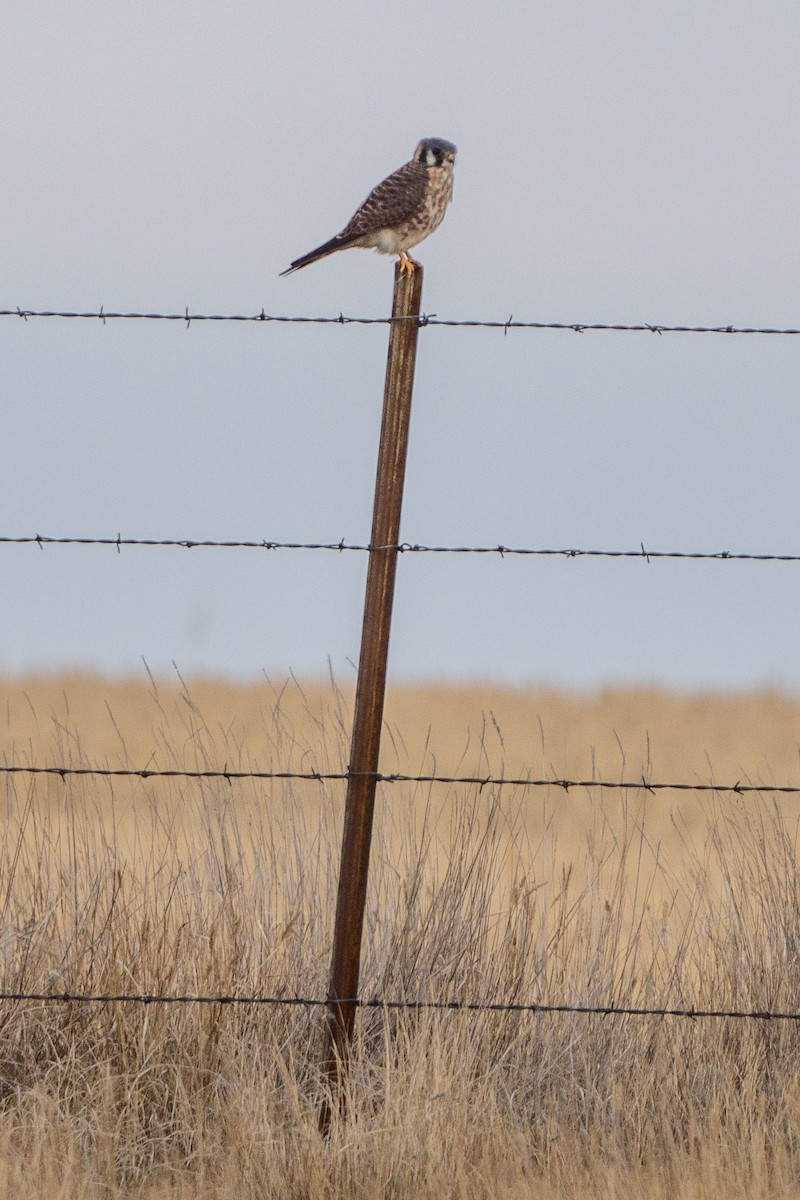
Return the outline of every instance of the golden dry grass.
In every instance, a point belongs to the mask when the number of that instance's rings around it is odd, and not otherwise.
[[[459,1197],[781,1198],[796,1195],[800,1181],[800,1054],[795,1023],[543,1014],[364,1011],[359,1017],[348,1110],[326,1145],[316,1136],[320,1011],[288,1006],[90,1004],[69,1006],[28,1001],[4,1004],[0,1021],[0,1195],[79,1197]],[[800,1010],[800,896],[795,799],[664,793],[396,784],[379,790],[361,990],[385,998]],[[324,995],[344,792],[341,783],[30,778],[7,775],[0,871],[0,981],[5,991]],[[383,770],[421,773],[800,784],[800,703],[776,693],[682,696],[647,689],[584,694],[475,688],[395,689],[389,697]],[[74,677],[2,683],[1,742],[4,763],[339,771],[347,761],[350,701],[332,685],[120,682]]]

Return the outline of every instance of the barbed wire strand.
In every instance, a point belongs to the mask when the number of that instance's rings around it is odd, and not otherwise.
[[[38,545],[41,550],[46,546],[68,545],[114,547],[119,553],[123,547],[202,549],[210,548],[305,551],[360,552],[395,551],[402,554],[445,554],[580,558],[585,557],[620,559],[671,559],[719,561],[776,562],[793,563],[800,562],[800,554],[715,551],[650,550],[641,543],[638,549],[606,550],[602,549],[513,547],[500,543],[490,546],[431,545],[407,542],[383,545],[347,542],[343,539],[338,542],[285,542],[270,540],[221,540],[207,539],[115,537],[33,535],[0,535],[0,545]]]
[[[321,783],[347,781],[354,778],[372,778],[378,783],[469,785],[480,787],[558,788],[566,792],[572,789],[641,790],[653,793],[669,790],[705,793],[800,795],[800,785],[744,784],[739,781],[731,784],[650,781],[646,779],[622,781],[494,776],[421,774],[365,772],[274,771],[215,769],[194,770],[171,768],[128,768],[53,766],[6,764],[0,766],[0,775],[57,776],[65,780],[69,777],[163,779],[224,780],[230,783],[236,780],[290,780]]]
[[[666,324],[644,322],[634,323],[525,321],[514,320],[512,315],[506,320],[456,319],[439,318],[436,314],[422,314],[418,317],[369,317],[347,316],[341,313],[337,316],[301,316],[267,314],[264,309],[255,314],[191,313],[187,307],[183,313],[105,311],[102,305],[98,311],[65,311],[24,309],[19,307],[0,310],[0,317],[16,317],[25,320],[39,318],[54,318],[80,320],[118,321],[123,320],[181,322],[188,328],[194,322],[238,322],[294,324],[385,325],[415,320],[421,327],[428,326],[497,329],[506,333],[513,329],[568,331],[579,333],[598,331],[619,332],[722,334],[795,336],[800,335],[800,328],[758,327],[753,326]]]
[[[507,1002],[395,1000],[374,997],[339,1000],[339,1005],[352,1005],[363,1010],[371,1009],[481,1013],[566,1014],[593,1016],[683,1018],[692,1020],[711,1019],[770,1021],[775,1020],[800,1021],[800,1012],[738,1009],[701,1009],[693,1007],[641,1007],[614,1004],[596,1005]],[[263,1006],[327,1007],[329,1002],[323,999],[299,996],[265,996],[226,994],[209,995],[197,994],[103,993],[38,992],[0,991],[0,1002],[79,1003],[135,1003],[147,1006],[157,1004],[203,1004]]]

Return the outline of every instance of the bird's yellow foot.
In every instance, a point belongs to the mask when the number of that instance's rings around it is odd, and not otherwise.
[[[401,275],[406,275],[410,278],[414,273],[416,268],[419,264],[405,252],[399,256],[399,269]]]

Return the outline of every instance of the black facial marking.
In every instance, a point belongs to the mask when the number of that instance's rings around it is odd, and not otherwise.
[[[455,147],[447,141],[438,141],[431,139],[424,139],[419,157],[421,162],[430,167],[442,167],[447,160],[448,155],[455,155]]]

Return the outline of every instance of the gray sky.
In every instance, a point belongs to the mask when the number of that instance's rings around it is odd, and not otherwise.
[[[408,158],[420,136],[440,135],[458,143],[455,200],[440,231],[416,253],[426,267],[423,310],[450,318],[800,326],[799,8],[795,0],[645,3],[374,3],[57,3],[41,0],[3,11],[0,308],[220,312],[386,316],[391,298],[392,260],[352,250],[282,280],[277,272],[340,229],[373,185]],[[428,329],[421,332],[402,538],[418,543],[799,553],[800,338]],[[387,336],[386,327],[72,322],[0,319],[3,418],[0,534],[368,541]],[[624,680],[725,687],[767,682],[800,688],[800,564],[686,563],[407,555],[400,560],[390,668],[394,679],[479,678],[586,685]],[[347,683],[357,658],[366,558],[360,554],[1,547],[0,669],[15,672],[82,666],[113,672],[179,669],[236,676],[334,673]]]

